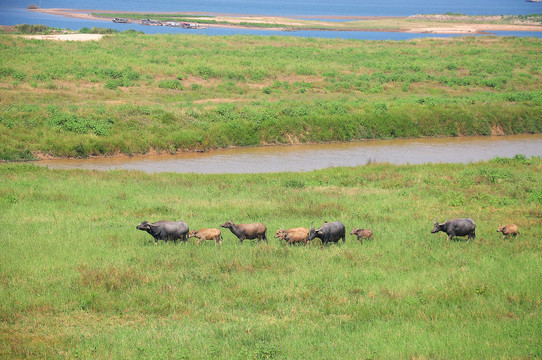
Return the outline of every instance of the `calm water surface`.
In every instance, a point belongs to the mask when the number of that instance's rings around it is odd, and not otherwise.
[[[151,1],[145,0],[37,0],[0,0],[0,8],[18,9],[25,9],[31,2],[43,8],[59,8],[157,12],[161,11],[182,12],[198,12],[265,15],[304,16],[311,15],[366,16],[408,16],[416,14],[440,14],[448,12],[461,13],[472,15],[531,14],[540,12],[542,4],[529,2],[522,0],[407,0],[332,0],[198,0],[155,0]]]
[[[0,0],[0,25],[31,24],[43,24],[48,26],[78,30],[84,27],[103,27],[116,29],[121,31],[132,29],[150,34],[160,33],[216,35],[277,35],[303,37],[378,40],[405,40],[426,37],[442,37],[465,36],[458,34],[427,34],[383,32],[366,32],[306,31],[290,32],[244,29],[210,28],[198,31],[168,27],[148,26],[137,24],[116,24],[109,21],[84,20],[32,12],[25,8],[32,2],[43,8],[64,8],[98,10],[159,12],[190,12],[293,16],[310,18],[316,16],[408,16],[418,14],[440,14],[448,12],[476,15],[524,15],[542,12],[542,3],[534,3],[521,0],[458,0],[454,1],[422,0],[390,0],[383,2],[379,0],[287,0],[186,0],[181,2],[176,0],[157,0],[153,1],[141,0],[95,0],[91,1],[73,0]],[[529,36],[542,37],[542,32],[493,32],[499,36]]]
[[[428,139],[375,140],[347,143],[255,147],[220,150],[204,153],[185,153],[174,155],[164,155],[106,158],[43,160],[34,163],[56,169],[70,169],[77,168],[103,170],[122,169],[149,172],[208,173],[253,173],[306,171],[337,166],[356,166],[375,161],[397,164],[446,163],[465,163],[491,159],[497,156],[504,157],[511,157],[517,154],[523,154],[529,156],[542,156],[542,134],[535,135],[523,135],[488,137],[468,137]]]

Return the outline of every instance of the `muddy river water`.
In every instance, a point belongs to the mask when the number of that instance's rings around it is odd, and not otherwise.
[[[204,153],[183,153],[172,155],[152,155],[90,158],[91,159],[58,159],[37,161],[36,164],[55,169],[70,169],[77,168],[102,170],[123,169],[151,172],[208,173],[249,173],[307,171],[329,167],[362,165],[372,162],[388,162],[394,164],[449,163],[465,163],[491,159],[497,156],[504,157],[511,157],[518,154],[542,156],[542,134],[504,136],[415,139],[371,140],[358,142],[302,145],[270,146],[217,150]]]

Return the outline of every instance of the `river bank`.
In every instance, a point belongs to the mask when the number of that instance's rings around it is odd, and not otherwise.
[[[49,157],[83,157],[122,154],[144,154],[150,151],[173,153],[259,145],[343,142],[367,139],[450,137],[501,134],[542,133],[542,80],[537,65],[542,43],[535,38],[470,38],[385,42],[315,39],[288,37],[215,37],[191,35],[141,35],[134,32],[105,35],[100,41],[80,42],[34,41],[11,35],[0,35],[1,52],[0,91],[0,160],[34,160],[38,154]]]
[[[294,31],[299,30],[357,31],[378,31],[447,34],[483,34],[492,31],[520,31],[530,32],[542,31],[542,25],[538,22],[532,22],[518,18],[514,24],[503,23],[502,17],[484,17],[468,16],[458,17],[443,15],[439,17],[425,16],[396,17],[354,16],[311,16],[312,20],[303,20],[302,16],[291,18],[276,16],[266,16],[193,12],[181,13],[172,12],[148,13],[123,13],[116,11],[111,11],[76,9],[56,9],[37,9],[29,10],[49,14],[89,20],[110,20],[114,17],[126,18],[135,22],[142,16],[158,19],[172,17],[181,17],[186,21],[202,22],[208,27],[225,27],[250,29]]]

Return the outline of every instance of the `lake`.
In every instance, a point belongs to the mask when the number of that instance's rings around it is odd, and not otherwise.
[[[76,19],[32,12],[25,9],[32,2],[43,8],[64,8],[98,10],[137,11],[160,12],[168,11],[177,12],[192,12],[290,16],[307,17],[323,15],[332,16],[408,16],[418,14],[464,13],[470,15],[524,15],[542,12],[542,3],[533,3],[522,0],[485,0],[473,1],[469,0],[445,1],[412,0],[408,1],[398,0],[390,0],[385,2],[374,0],[343,0],[339,1],[321,0],[301,0],[295,1],[273,0],[189,0],[181,2],[170,0],[147,1],[135,0],[129,2],[117,0],[97,0],[92,2],[77,0],[13,0],[9,1],[0,1],[0,25],[31,24],[43,24],[48,26],[78,30],[83,27],[104,27],[122,30],[132,29],[151,34],[158,33],[174,33],[214,35],[275,35],[307,37],[377,40],[405,40],[424,37],[450,37],[464,35],[447,34],[443,35],[383,32],[361,32],[307,31],[290,32],[242,29],[212,28],[197,31],[185,29],[127,24],[115,24],[109,21],[96,21]],[[542,32],[494,32],[500,36],[531,36],[542,37]]]
[[[85,159],[59,159],[38,161],[33,163],[55,169],[73,169],[78,168],[100,170],[122,169],[149,172],[206,173],[254,173],[307,171],[329,167],[342,166],[356,166],[374,162],[388,162],[394,164],[451,163],[464,163],[488,160],[497,157],[512,157],[517,154],[529,156],[542,156],[542,134],[527,135],[412,139],[372,140],[356,142],[301,145],[250,147],[219,150],[202,153],[181,153],[173,155],[154,155],[110,157],[104,157]]]
[[[440,14],[448,12],[472,15],[506,15],[531,14],[541,12],[542,3],[534,3],[523,0],[457,0],[453,1],[433,0],[389,0],[385,1],[375,0],[340,0],[336,1],[326,0],[188,0],[181,1],[173,0],[156,0],[152,1],[142,0],[95,0],[91,1],[73,0],[5,0],[0,2],[1,8],[16,8],[23,9],[32,3],[44,8],[97,9],[102,10],[139,11],[156,12],[161,11],[184,12],[199,12],[264,15],[302,16],[315,15],[362,16],[408,16],[418,14]]]

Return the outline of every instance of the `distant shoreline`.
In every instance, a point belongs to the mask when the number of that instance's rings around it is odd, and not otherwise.
[[[523,31],[538,32],[542,31],[542,26],[530,24],[504,24],[462,21],[440,22],[430,19],[408,17],[378,16],[342,16],[336,15],[295,16],[289,17],[233,14],[198,12],[155,12],[154,15],[167,15],[210,16],[212,20],[216,19],[217,23],[204,23],[205,27],[236,28],[281,31],[313,30],[324,31],[361,31],[384,32],[420,33],[443,34],[486,34],[491,31]],[[96,13],[111,14],[148,14],[148,12],[127,12],[104,10],[50,8],[28,10],[54,15],[90,20],[111,21],[111,18],[95,16]],[[334,22],[325,20],[349,20],[352,22]],[[248,23],[271,26],[262,27],[247,25]]]

